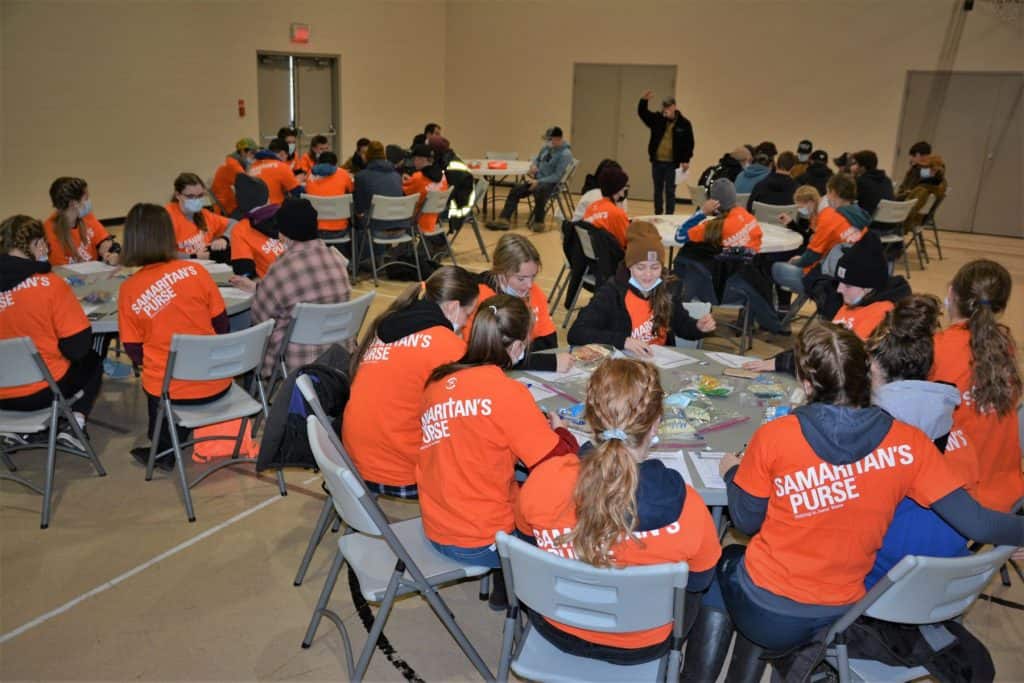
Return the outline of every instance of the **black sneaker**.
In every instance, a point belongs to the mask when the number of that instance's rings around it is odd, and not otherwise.
[[[175,464],[175,459],[173,453],[169,453],[159,457],[155,461],[154,466],[162,471],[168,472],[173,471]],[[144,467],[147,465],[150,451],[150,447],[137,447],[131,449],[130,453],[134,460],[139,463]]]
[[[508,607],[507,593],[502,570],[496,569],[491,574],[491,592],[488,601],[489,608],[494,611],[505,611]]]
[[[56,438],[57,443],[73,450],[79,451],[83,453],[87,451],[86,445],[82,441],[77,435],[69,423],[65,421],[61,421]],[[83,433],[85,432],[83,427]]]
[[[509,219],[499,218],[499,219],[492,221],[487,222],[485,225],[488,229],[499,231],[508,231],[511,227]]]
[[[48,437],[45,431],[23,434],[15,433],[6,433],[0,434],[0,439],[5,447],[10,448],[21,447],[33,445],[45,446],[48,442]]]

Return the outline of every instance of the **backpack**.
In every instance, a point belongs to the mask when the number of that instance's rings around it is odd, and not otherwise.
[[[325,357],[336,350],[343,352],[346,362],[349,355],[335,345],[314,363],[303,366],[291,375],[276,395],[262,440],[256,468],[257,472],[288,467],[317,468],[307,436],[306,418],[314,413],[295,384],[299,376],[306,375],[311,378],[319,400],[325,412],[331,419],[331,426],[335,434],[340,434],[343,412],[350,395],[350,382],[347,373],[333,364],[324,363]]]

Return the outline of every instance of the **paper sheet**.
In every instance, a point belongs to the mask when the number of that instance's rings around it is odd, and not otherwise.
[[[251,298],[254,295],[250,293],[235,287],[222,287],[218,289],[224,299],[243,300]]]
[[[710,303],[697,301],[691,302],[683,302],[682,306],[693,320],[698,320],[706,315],[710,314],[712,307]]]
[[[653,356],[652,362],[658,367],[664,369],[674,368],[698,362],[698,359],[685,354],[669,347],[653,345],[650,348],[652,352]]]
[[[728,367],[737,368],[741,368],[744,363],[754,360],[761,360],[756,356],[743,356],[729,353],[708,351],[710,352],[704,352],[708,359]]]
[[[525,371],[530,375],[544,382],[563,382],[588,378],[587,372],[578,367],[574,367],[565,373],[552,372],[535,370],[531,370]]]
[[[221,274],[226,273],[230,274],[234,272],[232,268],[229,264],[211,262],[209,263],[203,262],[201,265],[211,274]]]
[[[726,485],[719,472],[719,466],[722,453],[717,453],[718,457],[707,457],[714,454],[709,453],[705,453],[703,458],[698,451],[689,451],[690,460],[698,474],[703,484],[703,488],[716,488],[725,489]]]
[[[690,472],[685,461],[684,455],[682,451],[673,451],[669,452],[655,452],[651,456],[662,461],[667,468],[672,469],[680,473],[686,483],[692,487],[694,486]]]
[[[85,302],[80,302],[83,310],[87,317],[95,313],[101,308],[101,304],[93,304]]]
[[[116,269],[113,267],[99,261],[88,261],[86,262],[70,264],[61,267],[80,275],[85,275],[103,273],[107,273]]]
[[[517,378],[518,381],[528,388],[535,401],[540,402],[556,396],[557,394],[540,385],[525,378]]]
[[[680,168],[678,166],[675,170],[675,185],[682,185],[688,177],[688,171],[689,170],[685,171]]]

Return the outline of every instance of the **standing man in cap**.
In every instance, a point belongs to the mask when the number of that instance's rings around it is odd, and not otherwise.
[[[351,290],[347,268],[348,262],[341,253],[325,244],[318,236],[317,212],[307,199],[287,198],[275,216],[278,230],[278,238],[287,248],[270,267],[264,278],[257,283],[250,281],[235,285],[255,292],[252,302],[251,315],[254,326],[270,318],[276,322],[268,343],[261,371],[265,377],[271,374],[285,334],[291,322],[295,305],[299,303],[333,304],[349,301]],[[330,345],[302,345],[292,344],[286,352],[285,361],[289,371],[315,361]]]
[[[677,168],[684,171],[688,169],[694,146],[694,138],[692,124],[677,109],[674,97],[664,97],[660,114],[651,112],[648,105],[653,96],[653,91],[647,90],[638,103],[637,114],[650,131],[650,138],[648,144],[648,153],[651,164],[654,187],[655,214],[673,214],[675,207],[675,172]]]
[[[562,128],[555,126],[548,129],[544,136],[546,143],[532,161],[526,181],[518,184],[511,188],[498,220],[485,224],[490,230],[509,230],[511,217],[521,199],[532,194],[534,203],[533,212],[528,226],[536,232],[543,232],[545,213],[548,199],[557,189],[567,167],[572,160],[571,147],[564,139]]]
[[[239,218],[238,205],[234,191],[234,182],[237,175],[244,174],[252,163],[259,148],[258,144],[251,138],[245,137],[236,142],[236,151],[226,157],[224,163],[217,168],[211,184],[211,191],[214,196],[218,213],[234,218]]]
[[[805,139],[799,142],[796,153],[797,159],[797,163],[792,170],[792,177],[797,178],[805,173],[809,164],[811,155],[814,151],[813,142],[809,140]]]

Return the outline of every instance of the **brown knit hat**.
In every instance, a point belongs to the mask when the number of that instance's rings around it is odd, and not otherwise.
[[[627,228],[626,237],[627,243],[624,262],[627,268],[631,267],[640,261],[656,260],[664,265],[666,253],[661,237],[654,225],[648,222],[634,221]]]
[[[366,155],[367,162],[377,159],[384,159],[386,158],[384,146],[380,141],[375,140],[370,142],[367,148]]]

